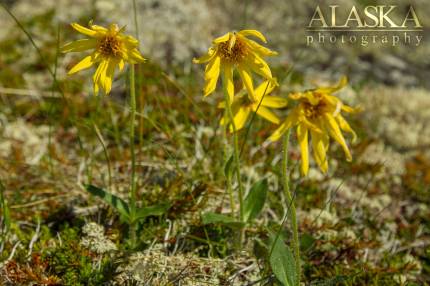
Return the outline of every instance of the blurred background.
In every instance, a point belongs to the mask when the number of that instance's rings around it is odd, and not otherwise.
[[[137,2],[139,33],[142,52],[150,58],[165,66],[180,66],[186,69],[191,69],[191,59],[205,52],[213,38],[231,30],[239,30],[245,28],[258,29],[266,35],[272,48],[279,52],[279,57],[273,60],[280,64],[293,64],[295,69],[311,77],[325,76],[322,71],[334,77],[347,73],[353,82],[374,81],[392,86],[429,87],[430,52],[428,34],[430,8],[426,0],[396,1],[367,1],[363,0],[323,1],[266,1],[182,0],[146,0]],[[306,28],[318,4],[328,13],[328,5],[339,5],[338,14],[340,18],[345,18],[354,4],[357,8],[369,5],[388,5],[394,4],[398,8],[389,16],[395,19],[403,19],[409,5],[413,5],[424,28],[422,43],[418,46],[401,44],[395,47],[378,43],[364,47],[358,44],[320,44],[306,45]],[[86,24],[90,19],[99,24],[117,22],[121,26],[125,25],[128,32],[134,33],[134,26],[132,1],[110,0],[37,0],[33,1],[19,0],[3,0],[21,21],[35,21],[35,25],[28,27],[36,42],[42,46],[55,38],[58,25],[65,31],[67,23],[76,22]],[[14,36],[19,37],[14,22],[2,10],[0,38],[5,40]],[[17,64],[29,64],[34,56],[24,51],[25,47],[14,47],[19,53],[26,56],[19,57]],[[61,32],[61,43],[68,41]],[[41,17],[45,20],[36,22]]]

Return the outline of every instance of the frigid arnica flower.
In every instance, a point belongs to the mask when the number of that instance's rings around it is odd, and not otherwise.
[[[239,95],[235,96],[231,106],[232,110],[234,123],[237,131],[244,127],[245,123],[251,112],[256,112],[261,117],[275,124],[280,124],[280,119],[269,108],[283,108],[287,106],[288,102],[285,98],[274,96],[268,96],[273,90],[277,86],[276,79],[266,80],[255,89],[254,94],[258,101],[251,101],[247,95],[247,94],[239,92]],[[230,121],[228,117],[224,116],[221,120],[221,125],[228,124]],[[226,106],[225,100],[218,105],[219,108],[225,108]],[[233,132],[233,127],[230,123],[230,131]]]
[[[125,28],[119,28],[117,24],[112,24],[107,28],[97,25],[93,25],[90,21],[89,28],[84,27],[76,23],[70,25],[77,31],[90,37],[86,39],[82,39],[69,43],[62,47],[61,51],[65,53],[72,52],[80,52],[88,50],[92,50],[91,54],[87,56],[74,66],[68,73],[69,75],[90,67],[94,65],[98,66],[93,76],[94,88],[94,92],[97,96],[100,86],[104,91],[106,95],[110,92],[116,67],[118,66],[120,71],[122,71],[126,62],[134,64],[146,61],[138,50],[138,41],[134,38],[128,35],[122,33]]]
[[[358,110],[344,104],[336,97],[331,95],[346,85],[347,81],[346,77],[342,77],[340,81],[336,86],[330,87],[323,87],[299,93],[290,94],[289,98],[298,102],[297,106],[290,112],[286,119],[272,135],[269,139],[276,142],[288,129],[297,126],[296,132],[301,151],[301,171],[303,175],[307,175],[309,168],[309,151],[308,142],[309,132],[311,139],[314,159],[320,168],[324,173],[328,171],[328,163],[326,153],[329,147],[330,137],[340,144],[343,149],[347,160],[351,161],[352,157],[342,132],[343,131],[351,133],[353,137],[353,142],[356,138],[356,134],[341,114],[343,112],[351,113]]]
[[[219,76],[222,74],[224,88],[229,95],[230,103],[232,103],[234,95],[233,70],[237,70],[247,90],[251,100],[255,102],[259,100],[254,93],[253,80],[252,72],[261,76],[265,79],[272,79],[272,74],[270,68],[263,58],[269,56],[277,55],[277,53],[248,38],[248,36],[252,36],[266,43],[266,39],[259,31],[253,30],[243,30],[238,32],[229,32],[213,41],[213,46],[209,48],[208,53],[200,58],[192,60],[196,63],[202,64],[207,63],[205,70],[205,79],[206,83],[204,89],[204,97],[215,91]]]

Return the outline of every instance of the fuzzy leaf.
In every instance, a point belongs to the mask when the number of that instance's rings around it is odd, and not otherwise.
[[[251,189],[244,201],[244,218],[245,222],[249,222],[256,218],[259,215],[263,208],[266,200],[268,185],[267,179],[263,179],[254,184]]]
[[[296,270],[294,257],[291,251],[287,245],[285,245],[281,237],[278,237],[275,242],[275,237],[272,237],[271,241],[273,246],[273,250],[270,257],[270,264],[273,272],[277,279],[281,282],[283,286],[292,286],[296,285]]]
[[[125,201],[118,197],[110,193],[105,191],[102,189],[92,185],[86,185],[86,190],[93,195],[101,198],[102,199],[112,207],[118,211],[123,217],[128,218],[130,217],[129,209],[128,205]]]
[[[170,208],[170,204],[166,203],[162,204],[155,205],[149,206],[148,206],[137,209],[136,213],[135,220],[138,220],[143,219],[149,216],[158,216],[162,215]]]

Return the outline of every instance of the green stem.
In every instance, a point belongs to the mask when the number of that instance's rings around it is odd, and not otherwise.
[[[290,218],[292,226],[293,232],[293,245],[292,245],[294,253],[296,266],[297,285],[301,284],[300,283],[301,272],[300,259],[300,249],[298,227],[295,206],[289,186],[288,158],[288,152],[290,133],[290,128],[286,133],[283,138],[282,163],[282,175],[284,191],[287,201],[287,203],[290,207]]]
[[[131,219],[130,230],[130,236],[133,246],[136,241],[135,216],[136,212],[136,180],[135,176],[136,170],[135,144],[135,126],[136,106],[135,83],[135,68],[132,63],[130,66],[130,110],[131,114],[130,123],[130,142],[131,164],[131,171],[130,194],[130,215]]]
[[[226,180],[227,190],[229,194],[230,205],[231,209],[231,214],[233,218],[235,216],[234,215],[236,207],[235,205],[233,192],[232,183],[230,170],[227,170],[229,171],[225,173]],[[227,132],[228,126],[223,125],[223,134],[226,141],[224,145],[224,158],[227,165],[229,160],[230,159],[228,150],[227,137]],[[225,118],[228,117],[227,109],[226,108],[224,115]]]
[[[234,119],[231,108],[230,100],[229,96],[227,92],[224,92],[225,96],[226,108],[229,119],[229,121],[231,125],[233,130],[234,150],[234,163],[235,167],[236,179],[238,184],[239,194],[239,218],[242,223],[243,219],[243,189],[240,172],[239,146],[238,137],[236,127],[234,121]]]

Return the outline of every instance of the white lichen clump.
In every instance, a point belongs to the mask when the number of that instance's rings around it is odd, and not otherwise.
[[[391,148],[385,145],[381,142],[375,142],[377,143],[370,144],[360,156],[359,161],[370,165],[374,165],[378,164],[382,166],[383,170],[387,172],[392,175],[403,175],[405,172],[405,156],[395,151]]]
[[[399,152],[422,151],[429,151],[427,147],[430,143],[430,112],[430,94],[427,90],[421,89],[388,88],[382,86],[379,88],[370,88],[363,91],[360,101],[363,103],[366,111],[365,115],[372,127],[377,124],[373,131],[375,136],[384,140],[384,143],[393,147]]]
[[[316,227],[321,228],[322,226],[331,227],[337,224],[339,220],[339,219],[336,214],[324,209],[323,210],[319,209],[311,209],[306,215],[305,219],[311,222],[313,222]]]
[[[98,254],[102,254],[117,250],[116,245],[104,235],[104,227],[94,222],[90,222],[85,225],[82,230],[85,236],[81,240],[81,245],[86,248]]]
[[[227,263],[219,259],[209,259],[201,258],[191,254],[187,255],[177,254],[173,256],[166,255],[165,251],[163,251],[161,245],[156,245],[154,248],[141,252],[134,253],[129,257],[126,265],[121,265],[117,272],[122,273],[116,277],[114,285],[123,285],[127,283],[135,283],[132,285],[147,285],[148,281],[151,281],[152,285],[167,285],[175,281],[176,276],[181,285],[191,286],[204,285],[221,285],[220,277],[225,277]]]

